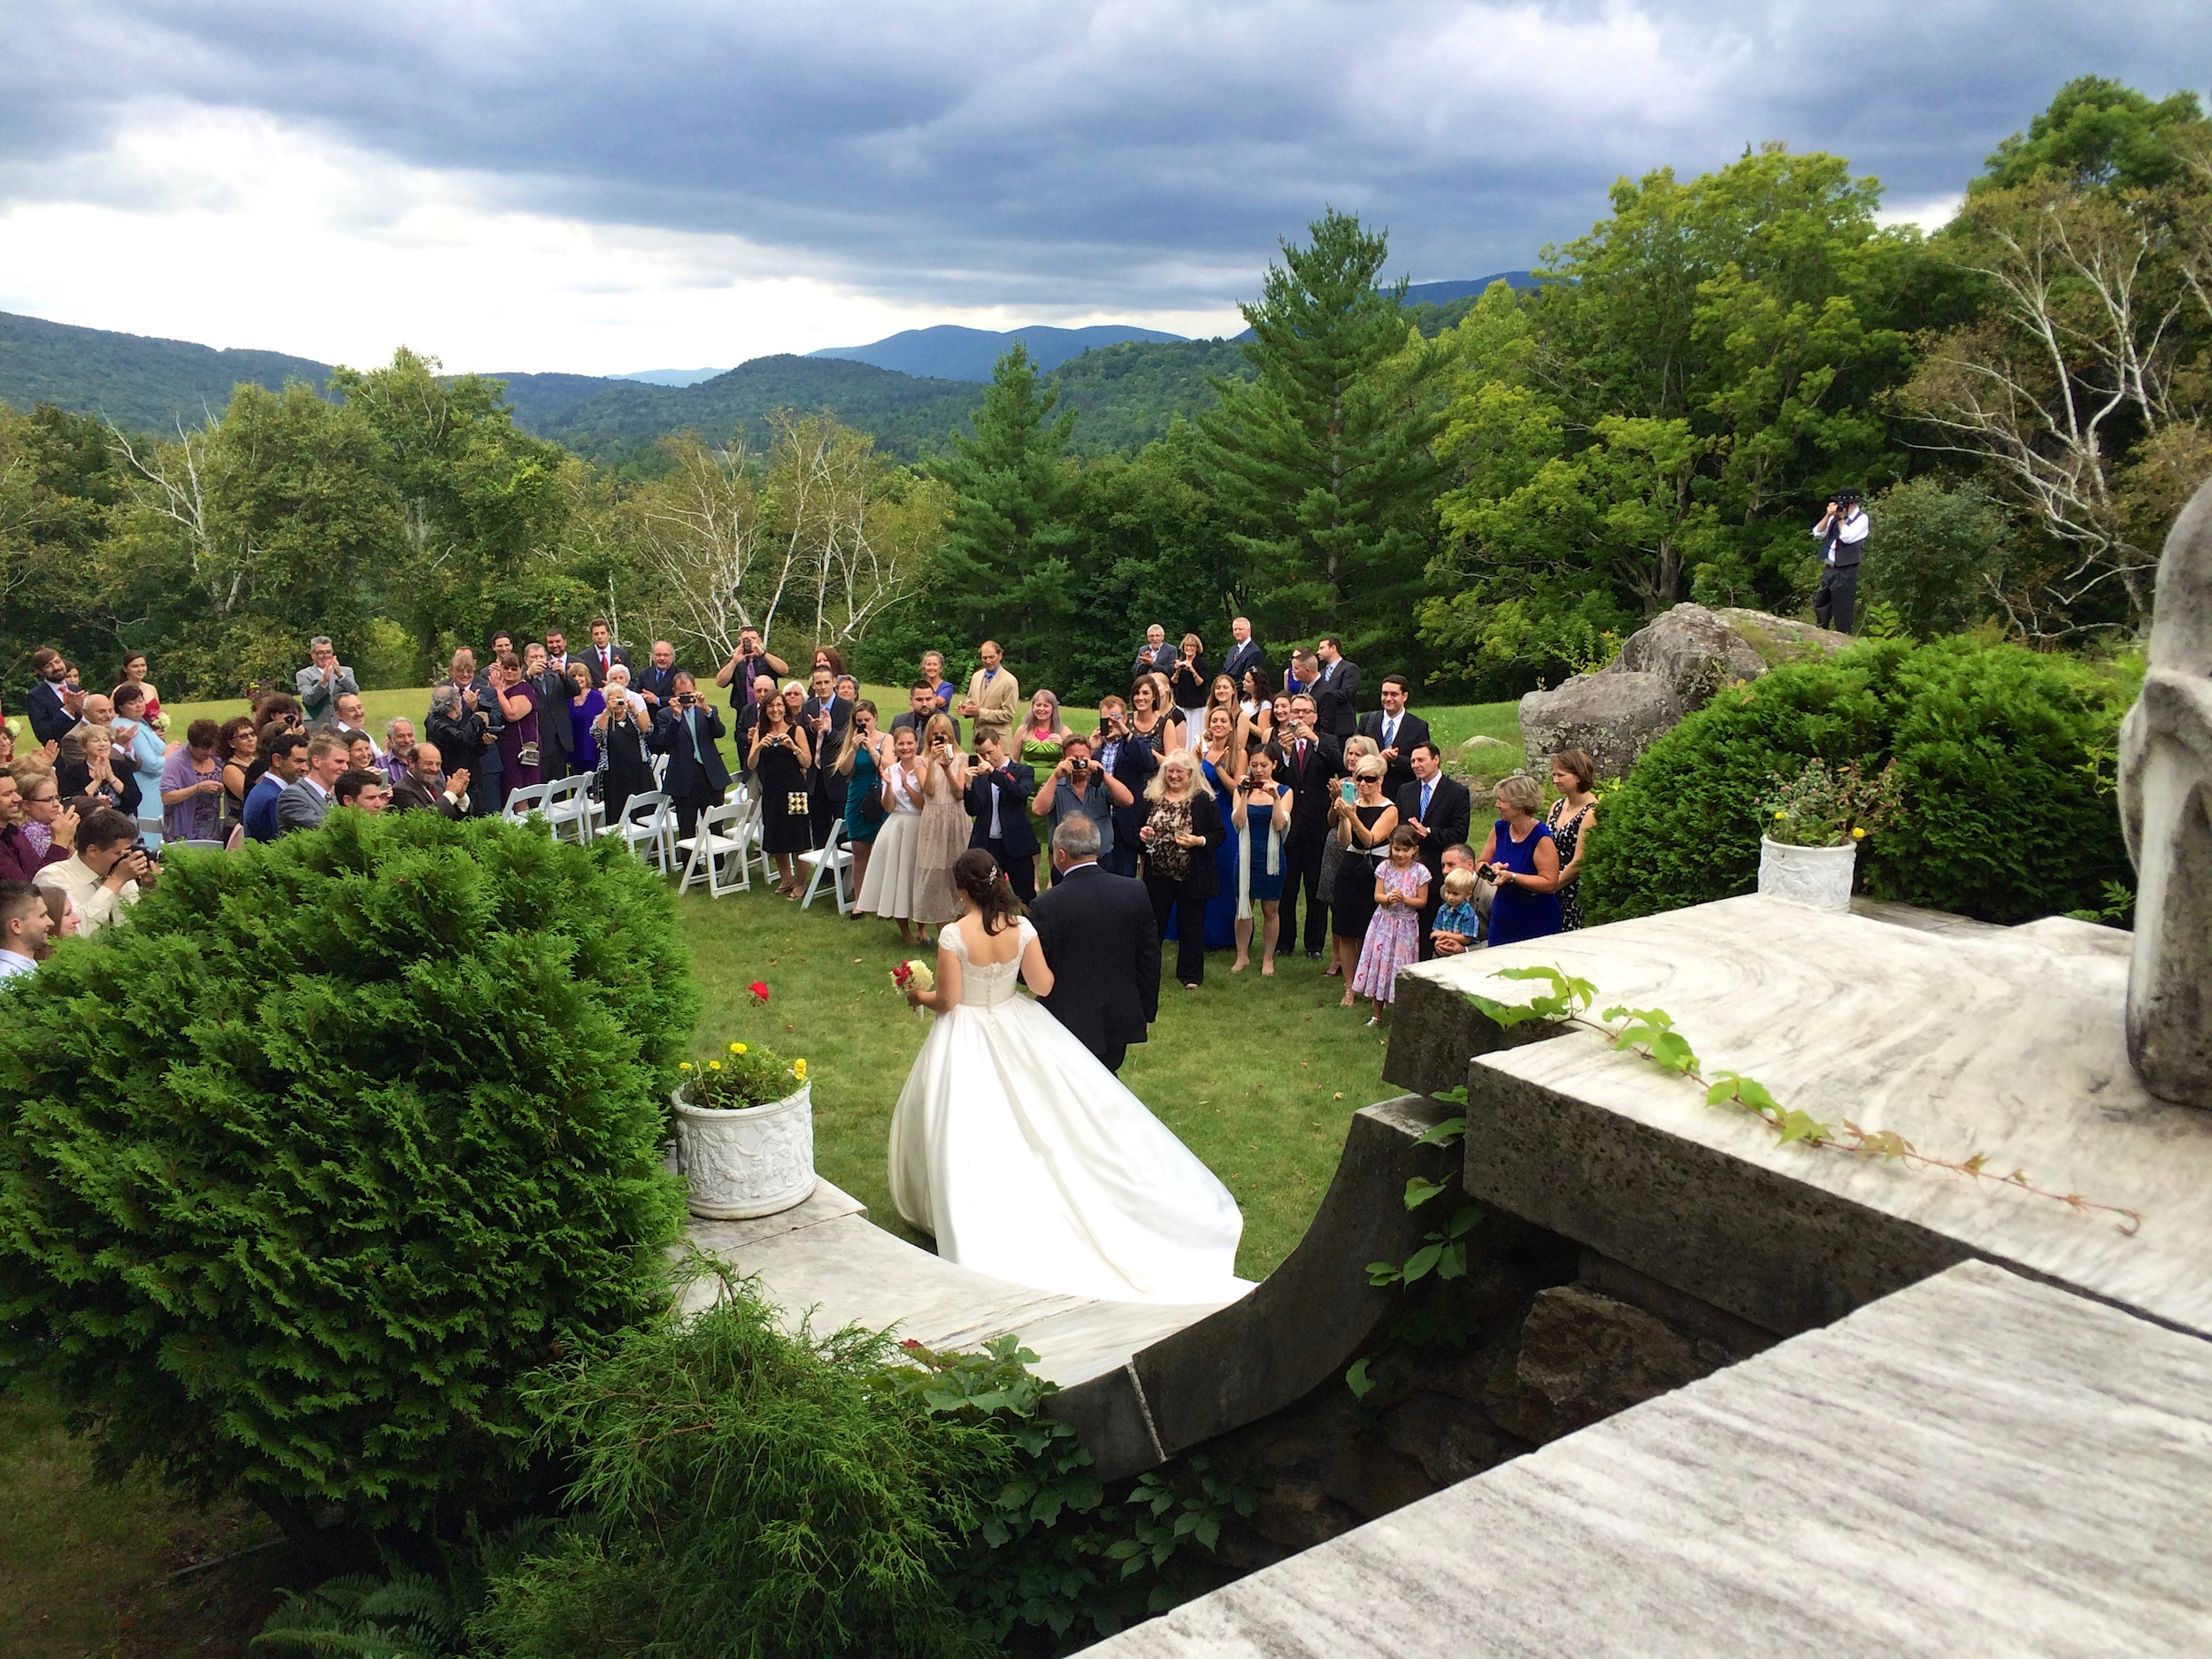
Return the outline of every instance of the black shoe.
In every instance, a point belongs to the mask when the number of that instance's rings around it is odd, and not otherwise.
[[[1324,960],[1325,953],[1317,949],[1309,949],[1304,954],[1309,960],[1318,961]]]

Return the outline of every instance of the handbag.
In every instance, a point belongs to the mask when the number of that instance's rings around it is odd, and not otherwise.
[[[535,768],[540,765],[541,757],[540,744],[534,741],[522,744],[518,750],[518,763],[520,767]]]
[[[803,791],[795,791],[787,793],[786,813],[795,817],[806,817],[810,810],[810,798],[807,793]]]

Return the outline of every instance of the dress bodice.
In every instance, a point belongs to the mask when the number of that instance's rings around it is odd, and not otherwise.
[[[1016,921],[1018,949],[1013,956],[1000,964],[976,964],[970,958],[959,923],[948,923],[941,931],[938,942],[960,960],[963,969],[962,1006],[997,1006],[1012,999],[1020,972],[1021,959],[1035,931],[1025,918]]]
[[[891,810],[897,812],[919,813],[922,805],[918,785],[910,786],[907,772],[895,763],[885,775],[892,798]]]

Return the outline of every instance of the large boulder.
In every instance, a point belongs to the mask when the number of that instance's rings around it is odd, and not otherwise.
[[[1649,672],[1666,680],[1686,713],[1702,707],[1720,688],[1734,681],[1755,680],[1768,671],[1768,659],[1740,632],[1720,616],[1699,604],[1679,603],[1626,640],[1617,657],[1601,673]]]
[[[1521,699],[1518,712],[1529,766],[1537,770],[1543,757],[1571,748],[1583,749],[1592,756],[1599,776],[1610,778],[1624,774],[1647,746],[1679,722],[1686,712],[1681,700],[1665,676],[1650,672],[1608,671],[1572,678],[1557,687],[1529,693]]]
[[[1813,653],[1830,654],[1853,642],[1847,635],[1762,612],[1732,607],[1717,611],[1687,602],[1673,607],[1632,634],[1606,667],[1523,698],[1519,708],[1525,748],[1532,770],[1543,756],[1573,746],[1591,752],[1601,777],[1620,776],[1651,742],[1728,685],[1758,679],[1775,665]]]

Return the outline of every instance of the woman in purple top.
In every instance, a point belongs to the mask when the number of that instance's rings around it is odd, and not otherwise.
[[[598,743],[593,724],[605,707],[604,695],[592,684],[588,664],[580,659],[570,663],[567,675],[573,689],[566,705],[572,732],[572,770],[578,774],[590,774],[598,769]]]
[[[538,709],[535,695],[526,680],[521,660],[511,651],[502,655],[495,664],[497,693],[505,723],[498,740],[501,763],[498,807],[504,808],[507,796],[517,787],[540,783]]]
[[[215,753],[222,728],[213,719],[199,718],[189,725],[185,744],[167,756],[161,772],[160,785],[165,840],[218,840],[224,793],[222,762]]]

